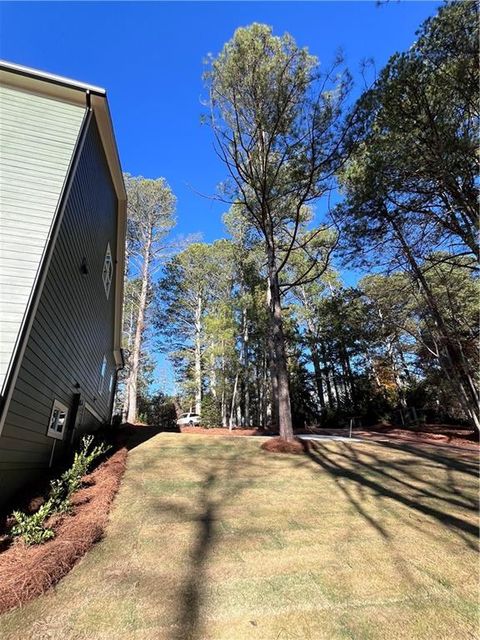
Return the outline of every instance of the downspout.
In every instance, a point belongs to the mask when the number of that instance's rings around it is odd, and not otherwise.
[[[109,423],[112,424],[113,415],[113,411],[118,384],[118,378],[119,372],[125,368],[125,361],[124,350],[120,348],[121,363],[115,369],[114,380],[112,388],[112,393],[110,401],[110,407],[109,411],[110,419]]]

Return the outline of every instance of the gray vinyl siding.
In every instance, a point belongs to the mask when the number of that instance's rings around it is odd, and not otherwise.
[[[85,112],[85,108],[25,92],[6,86],[0,86],[0,311],[1,315],[0,334],[0,394],[2,389],[49,234]]]
[[[96,124],[92,117],[70,192],[49,268],[9,407],[0,443],[0,492],[7,494],[22,475],[19,470],[24,470],[23,479],[28,479],[33,470],[48,465],[54,439],[46,435],[54,399],[71,408],[75,393],[80,393],[82,403],[88,403],[105,422],[110,418],[111,394],[108,387],[110,375],[115,372],[114,347],[114,317],[115,281],[113,280],[107,301],[102,278],[106,247],[109,242],[112,256],[116,256],[117,200]],[[101,367],[104,355],[107,360],[103,392],[98,394]],[[62,441],[56,441],[55,451],[58,456],[63,448],[70,446],[70,431]],[[80,267],[85,258],[88,274],[82,274]],[[78,433],[83,432],[88,425],[77,423]],[[88,416],[88,412],[80,408],[77,417]],[[16,474],[9,474],[14,469],[18,469]],[[72,426],[68,419],[67,429]]]

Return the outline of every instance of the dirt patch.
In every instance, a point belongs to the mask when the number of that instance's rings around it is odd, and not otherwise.
[[[293,441],[288,441],[284,439],[279,437],[275,437],[268,440],[264,442],[260,447],[267,452],[274,453],[303,454],[305,451],[305,445],[301,440],[297,439]]]
[[[469,449],[479,449],[478,433],[465,428],[441,424],[426,424],[420,429],[398,428],[392,425],[384,423],[380,423],[367,428],[354,428],[352,435],[359,438],[378,440],[397,440],[420,444],[428,444]],[[318,435],[326,435],[349,436],[349,429],[333,429],[311,428],[308,432]]]
[[[181,433],[185,433],[201,435],[213,435],[236,436],[266,436],[271,434],[258,428],[245,429],[237,428],[230,430],[227,428],[220,427],[210,428],[187,426],[181,426],[179,429]]]
[[[117,491],[125,469],[128,450],[124,447],[117,451],[96,469],[85,477],[84,485],[72,498],[73,510],[70,514],[53,516],[47,523],[55,532],[55,537],[44,544],[29,547],[17,539],[0,555],[0,613],[23,604],[43,593],[69,572],[74,565],[102,536],[107,523],[110,506]]]

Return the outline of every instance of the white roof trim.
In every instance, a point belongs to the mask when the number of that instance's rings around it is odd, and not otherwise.
[[[13,63],[0,59],[0,69],[11,72],[25,75],[40,79],[57,84],[74,88],[84,91],[88,91],[103,95],[106,95],[106,89],[65,77],[49,73],[25,66]]]

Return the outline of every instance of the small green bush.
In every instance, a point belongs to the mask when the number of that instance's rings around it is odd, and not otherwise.
[[[160,392],[148,398],[143,397],[140,401],[142,411],[143,421],[151,426],[155,426],[164,431],[177,430],[176,423],[177,416],[174,402],[167,396]]]
[[[50,493],[49,495],[55,512],[64,513],[69,511],[71,507],[67,485],[63,479],[63,475],[58,479],[52,480],[50,483]]]
[[[45,520],[53,513],[53,506],[51,502],[47,501],[33,514],[29,515],[19,511],[14,511],[13,514],[17,524],[12,527],[11,533],[15,536],[20,536],[26,545],[41,544],[54,536],[54,531],[45,526]]]
[[[74,460],[72,466],[63,473],[59,479],[51,481],[50,486],[50,499],[53,503],[56,512],[67,512],[70,508],[70,496],[80,488],[82,478],[88,471],[94,461],[99,457],[108,451],[110,447],[102,443],[90,449],[94,439],[93,435],[88,435],[83,437],[80,451],[75,453]]]
[[[54,536],[54,532],[44,526],[45,519],[54,513],[64,513],[69,511],[71,507],[70,497],[80,488],[82,479],[96,459],[108,451],[110,447],[102,443],[91,448],[93,443],[94,436],[90,435],[83,437],[80,451],[75,453],[73,463],[59,478],[51,481],[50,486],[49,499],[36,513],[29,515],[17,510],[12,514],[17,523],[11,530],[12,535],[21,537],[27,545],[43,543]]]

